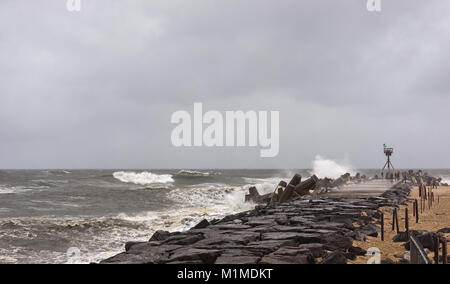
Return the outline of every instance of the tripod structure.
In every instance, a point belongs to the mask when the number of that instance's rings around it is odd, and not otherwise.
[[[385,143],[384,146],[384,154],[386,155],[387,159],[387,160],[384,166],[383,167],[382,172],[384,172],[387,167],[387,172],[391,172],[391,168],[393,171],[395,170],[393,165],[390,160],[390,158],[393,153],[393,148],[391,147],[387,147]]]

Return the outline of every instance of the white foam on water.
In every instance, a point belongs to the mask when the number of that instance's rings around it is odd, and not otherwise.
[[[177,174],[177,175],[184,176],[202,177],[206,177],[208,176],[220,174],[216,172],[206,172],[191,170],[180,170]]]
[[[316,175],[317,177],[322,178],[328,177],[329,178],[335,179],[346,173],[354,174],[354,171],[351,166],[349,162],[345,160],[338,162],[334,160],[327,159],[320,155],[317,155],[312,163],[312,169],[313,167],[312,173]]]
[[[275,177],[273,178],[263,179],[247,178],[248,184],[240,187],[234,187],[224,184],[217,184],[207,183],[194,185],[189,188],[172,190],[166,195],[176,203],[171,210],[142,212],[138,214],[132,215],[122,213],[116,217],[128,221],[145,223],[149,229],[145,235],[148,240],[149,235],[157,230],[176,231],[184,231],[189,229],[197,224],[204,219],[210,220],[215,219],[220,219],[228,215],[237,213],[253,209],[256,204],[245,202],[245,196],[248,192],[249,186],[255,186],[262,195],[273,191],[282,178]]]
[[[139,185],[165,184],[172,183],[174,182],[172,175],[168,174],[164,174],[160,175],[145,171],[140,173],[119,171],[113,173],[113,177],[122,182],[127,183],[131,183]]]
[[[14,186],[10,187],[8,186],[0,185],[0,194],[18,194],[31,191],[32,190],[34,189],[30,188],[29,188],[21,186]]]
[[[81,252],[80,258],[74,263],[84,263],[97,262],[120,253],[124,251],[124,244],[129,241],[147,241],[156,230],[177,231],[184,231],[190,229],[204,219],[210,220],[219,219],[231,214],[253,209],[255,204],[243,202],[250,186],[255,186],[261,194],[272,192],[282,177],[265,178],[251,178],[246,179],[247,184],[238,187],[220,183],[205,183],[193,185],[182,189],[173,188],[168,190],[167,197],[174,201],[174,205],[168,210],[142,212],[135,214],[127,214],[123,213],[113,216],[96,218],[88,217],[74,217],[61,218],[45,217],[15,220],[7,219],[8,223],[1,228],[13,237],[21,238],[28,235],[33,240],[37,234],[48,231],[59,238],[71,239],[70,246],[78,248]],[[64,252],[48,251],[31,251],[24,247],[19,247],[15,253],[9,252],[9,258],[0,261],[11,263],[29,261],[52,263],[67,263],[67,256]],[[157,175],[152,173],[116,172],[114,177],[124,182],[139,184],[172,183],[173,179],[170,175]]]

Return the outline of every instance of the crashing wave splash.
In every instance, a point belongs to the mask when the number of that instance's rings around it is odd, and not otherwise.
[[[113,173],[113,177],[122,182],[127,183],[131,183],[139,185],[161,184],[165,184],[174,182],[172,175],[168,174],[164,174],[160,175],[145,171],[140,173],[120,171]]]
[[[320,178],[330,178],[335,179],[346,173],[354,174],[352,168],[347,161],[340,162],[334,161],[336,160],[327,159],[319,155],[318,154],[312,164],[313,168],[312,173],[313,174]]]

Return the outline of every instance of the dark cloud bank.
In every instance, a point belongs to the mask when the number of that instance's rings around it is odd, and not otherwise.
[[[338,159],[347,157],[355,167],[373,168],[383,165],[382,143],[395,145],[394,164],[399,167],[450,167],[449,95],[450,91],[450,1],[384,0],[382,13],[367,13],[364,1],[287,0],[151,1],[82,1],[82,12],[70,13],[65,10],[65,1],[43,1],[7,0],[0,3],[0,168],[309,168],[316,154]],[[169,135],[174,127],[170,122],[171,113],[180,109],[192,111],[194,102],[202,102],[205,110],[280,110],[280,153],[276,158],[260,159],[259,148],[173,148]]]

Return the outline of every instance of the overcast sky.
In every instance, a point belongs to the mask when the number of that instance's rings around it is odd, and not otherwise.
[[[1,0],[0,5],[0,168],[308,168],[317,154],[333,159],[347,159],[354,167],[377,168],[383,165],[382,143],[394,145],[393,166],[450,168],[450,79],[450,0],[382,0],[382,13],[368,13],[364,0],[213,0],[166,0],[156,1],[82,0],[82,12],[67,12],[65,0]],[[202,102],[204,110],[280,110],[280,152],[276,158],[260,158],[260,148],[174,148],[169,137],[174,126],[170,122],[171,113],[180,109],[192,112],[194,102]]]

